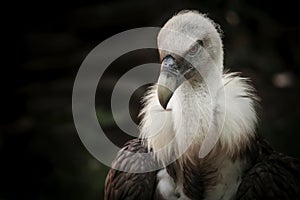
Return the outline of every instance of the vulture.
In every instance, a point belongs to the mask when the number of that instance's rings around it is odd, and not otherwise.
[[[257,132],[257,124],[258,118],[256,112],[258,99],[249,79],[241,77],[239,73],[231,73],[223,69],[223,45],[219,26],[205,15],[195,11],[184,10],[178,13],[168,20],[157,36],[158,49],[161,63],[161,68],[157,83],[150,87],[142,99],[143,107],[141,111],[140,136],[127,142],[117,155],[106,178],[104,195],[106,200],[131,200],[135,199],[148,200],[153,199],[176,200],[194,200],[269,199],[300,199],[300,163],[298,159],[287,156],[273,150],[270,146]]]

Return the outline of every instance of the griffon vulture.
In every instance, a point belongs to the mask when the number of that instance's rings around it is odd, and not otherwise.
[[[299,160],[284,155],[273,150],[256,131],[257,121],[255,106],[257,99],[255,92],[248,79],[240,77],[238,73],[226,73],[223,68],[223,48],[219,28],[215,23],[203,14],[193,11],[182,11],[167,21],[158,35],[157,41],[161,63],[161,71],[156,85],[150,88],[144,99],[144,107],[141,112],[140,137],[126,143],[124,147],[118,154],[106,179],[105,192],[105,200],[125,199],[129,200],[138,199],[164,199],[168,200],[191,199],[220,200],[239,199],[300,199],[300,167]],[[154,165],[160,163],[162,168],[142,173],[132,173],[115,170],[120,166],[125,166],[132,169],[142,169],[147,165]],[[135,157],[133,160],[128,152],[141,153],[149,153],[150,157]]]

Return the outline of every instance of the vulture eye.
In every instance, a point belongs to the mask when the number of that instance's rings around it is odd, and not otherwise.
[[[201,40],[197,40],[197,43],[192,46],[189,50],[188,54],[192,56],[196,54],[197,52],[198,54],[199,49],[201,49],[203,45],[203,41]]]

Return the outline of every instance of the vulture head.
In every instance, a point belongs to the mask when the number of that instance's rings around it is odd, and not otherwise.
[[[221,74],[223,69],[223,52],[220,34],[215,23],[203,15],[196,12],[184,11],[175,16],[168,21],[161,30],[158,36],[158,46],[160,58],[162,62],[161,67],[161,73],[158,82],[158,96],[161,107],[166,108],[169,101],[174,91],[185,81],[190,81],[191,84],[204,81],[209,82],[209,79],[216,79],[218,73]]]
[[[161,66],[161,70],[157,83],[144,98],[144,107],[141,112],[142,120],[140,127],[141,137],[146,139],[148,146],[163,163],[169,163],[184,154],[188,156],[205,157],[213,148],[217,144],[219,150],[233,154],[238,153],[240,148],[246,145],[248,140],[254,135],[256,123],[256,115],[253,104],[255,97],[252,91],[252,87],[242,78],[233,73],[223,74],[223,47],[220,33],[216,24],[204,15],[194,11],[183,11],[172,17],[163,27],[159,33],[157,39]]]

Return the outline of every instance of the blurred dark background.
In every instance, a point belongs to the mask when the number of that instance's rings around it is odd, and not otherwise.
[[[103,40],[117,33],[133,28],[148,26],[162,26],[167,19],[181,9],[195,9],[205,13],[220,25],[224,32],[225,66],[233,71],[242,71],[244,76],[250,76],[261,98],[260,123],[259,130],[277,150],[296,157],[300,158],[299,131],[300,109],[299,77],[300,73],[300,28],[298,8],[296,1],[222,0],[177,0],[131,1],[119,0],[107,1],[86,1],[82,3],[66,3],[51,1],[41,1],[30,4],[27,0],[22,3],[13,2],[2,6],[2,33],[4,33],[2,46],[1,89],[0,156],[0,200],[27,199],[86,199],[91,200],[102,199],[104,181],[108,168],[92,157],[81,143],[73,123],[71,107],[72,86],[78,69],[87,54]],[[116,144],[121,145],[129,138],[115,126],[110,113],[110,95],[113,82],[132,64],[140,64],[157,59],[157,54],[153,51],[147,52],[136,52],[121,58],[106,73],[107,86],[98,91],[96,100],[99,119],[108,134]],[[139,108],[138,99],[144,90],[139,90],[131,101],[132,115],[135,120]]]

